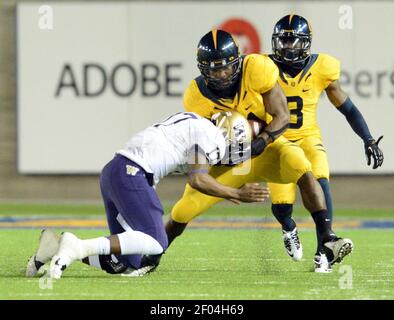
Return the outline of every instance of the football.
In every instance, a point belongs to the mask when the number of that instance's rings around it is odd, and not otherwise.
[[[253,140],[263,131],[263,127],[264,127],[262,122],[257,121],[253,120],[248,120],[249,123],[251,128],[252,134],[252,140]]]

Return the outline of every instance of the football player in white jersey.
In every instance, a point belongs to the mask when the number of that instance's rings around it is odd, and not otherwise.
[[[125,149],[119,150],[101,172],[100,185],[111,236],[84,240],[77,238],[74,234],[66,232],[58,239],[52,231],[46,230],[42,233],[38,251],[29,261],[26,272],[26,276],[34,276],[42,265],[51,260],[50,277],[59,279],[66,267],[76,260],[81,260],[90,265],[98,267],[110,273],[123,273],[127,268],[139,269],[142,254],[153,255],[163,253],[168,246],[168,242],[162,219],[163,209],[154,187],[160,179],[175,171],[188,173],[189,184],[201,192],[209,195],[228,199],[236,203],[243,202],[262,202],[270,196],[268,190],[254,183],[246,184],[238,189],[219,184],[208,172],[209,166],[221,163],[239,163],[250,156],[251,129],[247,120],[236,112],[224,112],[214,115],[216,125],[194,113],[188,112],[181,112],[138,133],[129,140]]]

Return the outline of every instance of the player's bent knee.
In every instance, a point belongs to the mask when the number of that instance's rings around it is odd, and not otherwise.
[[[310,185],[315,184],[312,182],[316,181],[316,180],[312,172],[311,171],[307,171],[309,172],[306,172],[302,175],[300,177],[297,181],[297,183],[299,186],[302,185]]]
[[[178,223],[187,223],[191,221],[192,219],[200,214],[199,205],[193,201],[189,201],[187,198],[183,198],[177,202],[173,208],[171,212],[171,219]]]
[[[144,254],[153,255],[162,254],[164,251],[165,250],[161,244],[153,238],[151,240],[152,243],[149,246]]]
[[[160,254],[164,252],[168,245],[167,239],[165,239],[164,243],[160,244],[156,239],[149,235],[145,233],[138,231],[127,231],[117,235],[118,237],[122,255],[133,254],[140,254],[153,255]]]
[[[318,180],[322,179],[323,180],[329,181],[329,173],[324,170],[317,171],[313,170],[313,173],[316,179]]]
[[[292,161],[286,162],[282,165],[281,174],[282,176],[286,178],[287,181],[283,181],[286,183],[296,183],[304,176],[309,173],[312,173],[312,170],[310,162],[304,157],[304,159],[300,158],[300,160],[298,161]]]
[[[175,205],[172,210],[171,215],[172,220],[179,223],[188,223],[196,217],[211,207],[224,199],[216,197],[209,196],[198,191],[187,184],[183,196]]]
[[[297,182],[305,173],[313,171],[311,164],[306,157],[304,151],[297,146],[293,145],[283,150],[282,150],[280,158],[281,176],[289,181],[283,181],[287,183],[292,182]]]

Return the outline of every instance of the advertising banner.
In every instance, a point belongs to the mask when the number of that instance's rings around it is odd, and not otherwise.
[[[394,125],[394,63],[391,19],[394,15],[394,2],[352,2],[351,6],[338,2],[317,3],[309,1],[249,2],[112,2],[80,3],[19,3],[17,12],[18,172],[25,174],[89,174],[98,173],[118,149],[122,148],[131,135],[173,113],[183,110],[182,95],[189,82],[199,75],[196,60],[196,47],[200,38],[212,28],[221,28],[233,33],[237,38],[243,53],[270,53],[273,25],[284,15],[295,13],[306,17],[313,28],[312,53],[328,53],[341,61],[341,84],[364,116],[374,137],[385,136],[381,143],[385,156],[384,166],[375,171],[366,165],[363,143],[353,132],[343,115],[334,108],[324,94],[319,104],[318,118],[329,158],[332,173],[358,174],[363,173],[394,173]]]

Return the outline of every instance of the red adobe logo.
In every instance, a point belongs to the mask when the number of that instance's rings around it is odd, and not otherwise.
[[[261,53],[261,49],[260,38],[257,29],[248,21],[242,18],[231,18],[221,23],[217,28],[228,32],[235,36],[238,43],[240,47],[241,54]]]

